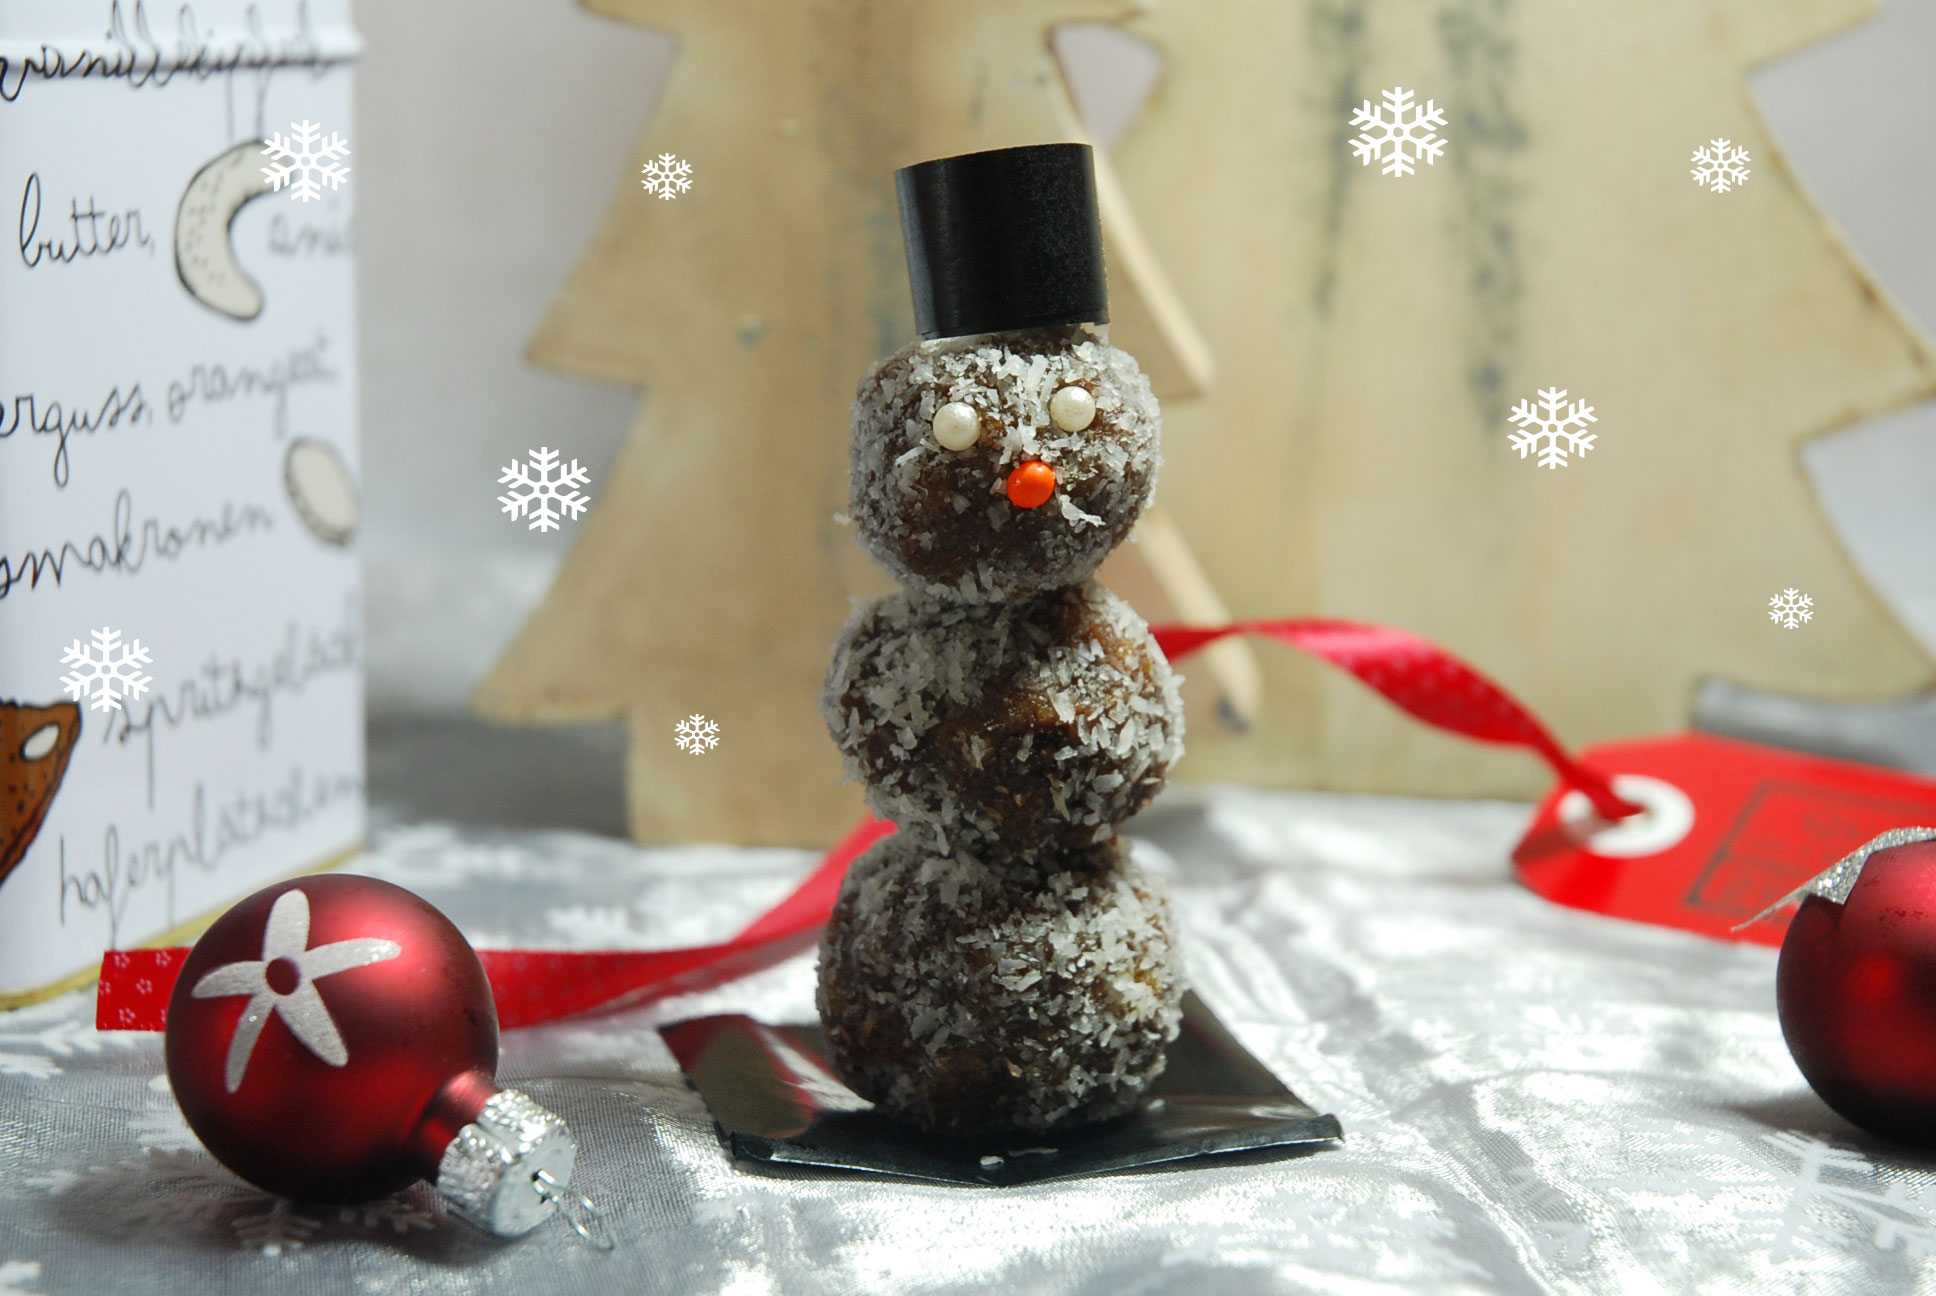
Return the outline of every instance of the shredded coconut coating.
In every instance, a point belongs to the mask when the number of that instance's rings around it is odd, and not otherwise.
[[[1121,1115],[1133,1109],[1164,1065],[1165,1049],[1178,1033],[1182,987],[1171,936],[1172,918],[1163,888],[1134,864],[1119,838],[1040,866],[933,853],[899,833],[873,847],[850,867],[821,943],[818,1003],[832,1065],[848,1086],[886,1113],[930,1131],[961,1137],[1040,1134]]]
[[[818,1002],[831,1062],[851,1087],[888,1114],[950,1136],[1040,1135],[1125,1114],[1140,1101],[1178,1030],[1180,993],[1167,899],[1131,862],[1116,827],[1155,795],[1182,749],[1183,717],[1177,678],[1135,611],[1088,578],[1150,503],[1159,466],[1157,402],[1133,359],[1082,328],[1053,328],[915,344],[875,365],[855,401],[850,513],[863,546],[907,588],[857,609],[838,642],[820,703],[833,735],[873,807],[901,828],[852,865],[822,942]],[[1048,501],[1028,509],[1007,498],[1009,472],[1031,459],[1055,470]],[[1095,417],[1077,432],[1057,428],[1048,411],[1055,392],[1076,385],[1094,397]],[[946,450],[932,428],[935,411],[954,401],[971,407],[977,419],[948,417]]]
[[[1184,722],[1178,680],[1143,622],[1126,602],[1092,581],[1009,604],[964,604],[932,601],[901,592],[861,606],[842,633],[827,677],[821,707],[851,775],[864,782],[869,804],[909,836],[942,853],[958,848],[1027,858],[1110,839],[1116,826],[1153,798],[1182,749]]]
[[[850,512],[861,544],[906,587],[962,601],[1001,601],[1084,580],[1127,534],[1153,496],[1160,461],[1158,408],[1147,378],[1128,354],[1073,327],[916,343],[877,363],[864,378],[854,405]],[[964,402],[980,413],[982,434],[976,445],[959,452],[941,447],[930,426],[936,410],[950,402]],[[1046,504],[1020,508],[1006,498],[1007,474],[1025,460],[1041,460],[1056,472],[1056,488]],[[1049,403],[1056,390],[1073,384],[1091,392],[1097,408],[1093,423],[1078,432],[1063,431],[1050,420]]]

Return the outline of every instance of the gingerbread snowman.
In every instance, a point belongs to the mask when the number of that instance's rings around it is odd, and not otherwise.
[[[852,865],[822,941],[818,1003],[831,1063],[847,1084],[885,1113],[933,1132],[981,1139],[1049,1133],[1126,1114],[1143,1099],[1178,1028],[1181,980],[1168,901],[1160,885],[1133,862],[1119,825],[1154,796],[1183,749],[1178,679],[1135,611],[1090,578],[1150,502],[1160,464],[1158,406],[1135,360],[1106,341],[1107,301],[1090,148],[1058,143],[943,158],[903,169],[896,176],[920,340],[872,366],[854,402],[851,511],[861,543],[904,587],[857,610],[838,641],[821,703],[831,731],[873,808],[899,828]]]

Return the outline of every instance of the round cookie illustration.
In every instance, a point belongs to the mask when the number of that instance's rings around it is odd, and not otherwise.
[[[298,438],[292,441],[284,457],[284,485],[293,507],[310,532],[325,543],[347,547],[355,532],[359,517],[359,503],[355,482],[340,453],[328,442],[312,438]]]

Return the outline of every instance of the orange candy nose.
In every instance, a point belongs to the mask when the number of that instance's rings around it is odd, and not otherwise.
[[[1054,492],[1056,479],[1053,467],[1041,461],[1027,461],[1017,466],[1007,477],[1006,490],[1011,503],[1022,508],[1035,508],[1046,502]]]

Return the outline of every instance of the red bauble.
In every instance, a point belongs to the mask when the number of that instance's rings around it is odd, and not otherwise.
[[[1859,871],[1841,904],[1819,893],[1805,897],[1782,944],[1777,973],[1777,1002],[1781,1028],[1797,1066],[1820,1097],[1848,1120],[1877,1135],[1907,1144],[1936,1145],[1936,839],[1878,849],[1856,865]]]
[[[352,1202],[386,1195],[420,1178],[435,1181],[461,1215],[495,1232],[522,1232],[547,1214],[550,1193],[569,1178],[574,1149],[561,1121],[520,1093],[496,1088],[498,1029],[493,994],[479,959],[459,931],[434,907],[402,888],[371,878],[334,874],[300,878],[258,891],[221,916],[196,945],[183,966],[169,1004],[165,1048],[169,1080],[188,1124],[218,1160],[262,1189],[305,1201]]]

